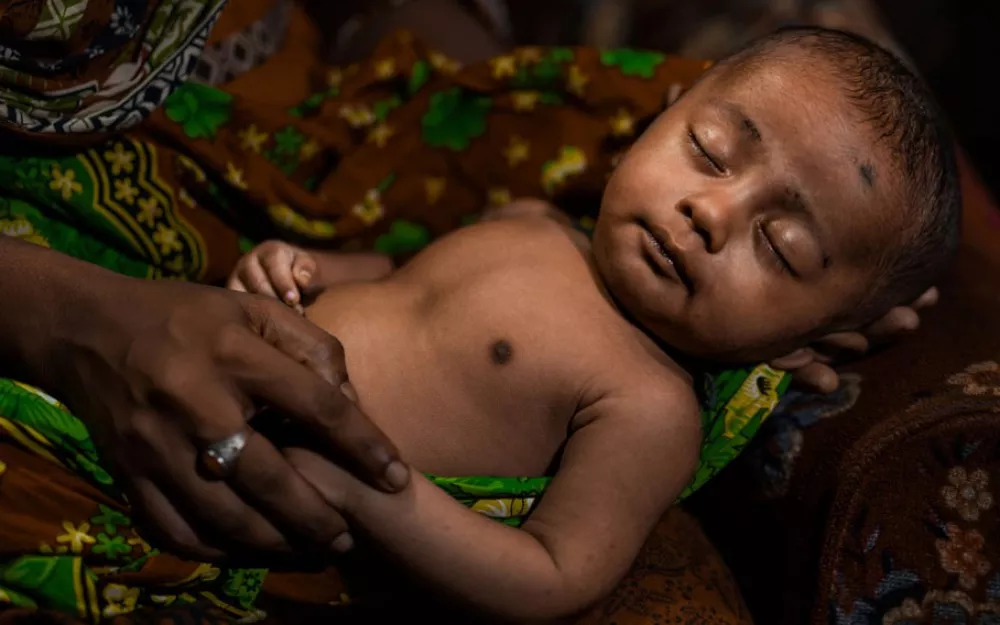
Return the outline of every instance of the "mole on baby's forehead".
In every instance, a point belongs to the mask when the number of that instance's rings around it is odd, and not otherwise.
[[[864,162],[859,167],[859,171],[862,179],[868,187],[873,187],[875,182],[875,167],[870,163]]]

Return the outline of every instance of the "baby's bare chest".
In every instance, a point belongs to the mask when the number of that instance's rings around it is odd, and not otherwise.
[[[344,343],[350,377],[357,390],[362,408],[380,425],[418,469],[445,474],[540,474],[546,471],[565,440],[573,416],[587,396],[623,359],[607,336],[621,330],[609,305],[591,282],[568,279],[563,270],[511,263],[498,270],[469,271],[466,280],[437,282],[433,273],[410,283],[376,285],[370,292],[332,291],[314,309],[330,310],[317,321]]]

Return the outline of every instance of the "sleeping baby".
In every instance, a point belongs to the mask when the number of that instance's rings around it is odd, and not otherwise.
[[[297,470],[349,520],[357,541],[372,545],[441,595],[490,616],[512,620],[546,620],[578,613],[610,591],[624,574],[654,525],[690,481],[704,437],[691,375],[704,363],[755,363],[786,355],[831,332],[856,329],[920,294],[938,278],[957,246],[960,199],[952,144],[931,98],[918,79],[890,54],[853,35],[817,29],[791,29],[772,34],[718,64],[650,126],[624,157],[607,184],[592,242],[565,225],[554,208],[535,200],[518,201],[477,224],[440,239],[396,271],[385,257],[318,253],[278,242],[264,242],[241,260],[229,287],[282,298],[344,343],[352,396],[420,473],[402,495],[377,492],[304,445],[283,448]],[[509,476],[545,479],[521,527],[497,522],[460,504],[437,476]]]

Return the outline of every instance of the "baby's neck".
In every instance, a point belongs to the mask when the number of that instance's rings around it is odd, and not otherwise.
[[[597,286],[602,295],[622,318],[626,321],[649,343],[650,347],[662,353],[690,375],[694,377],[711,366],[710,364],[681,352],[674,347],[664,341],[643,324],[619,301],[608,287],[594,261],[592,254],[588,254],[588,263]]]

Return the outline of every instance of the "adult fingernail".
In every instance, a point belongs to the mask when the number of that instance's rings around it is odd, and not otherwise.
[[[343,394],[353,403],[357,403],[358,399],[357,393],[349,381],[345,381],[340,385],[340,389]]]
[[[384,476],[387,483],[392,487],[398,490],[402,490],[407,486],[410,477],[410,473],[407,467],[402,463],[398,461],[394,461],[388,465],[385,471]]]
[[[351,549],[354,545],[353,537],[349,533],[345,532],[332,541],[331,546],[332,550],[338,553],[345,553]]]
[[[290,290],[285,294],[285,301],[290,305],[296,302],[297,298],[297,292]]]

